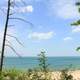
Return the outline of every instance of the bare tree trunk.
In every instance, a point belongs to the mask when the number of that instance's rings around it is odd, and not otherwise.
[[[7,13],[5,26],[3,38],[2,49],[0,61],[0,74],[2,72],[3,64],[4,55],[5,45],[6,37],[8,25],[9,19],[10,8],[11,2],[10,4],[10,0],[8,0],[8,6]]]

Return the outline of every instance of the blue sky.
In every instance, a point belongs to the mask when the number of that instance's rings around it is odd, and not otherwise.
[[[16,25],[14,26],[8,27],[8,34],[15,36],[23,43],[24,47],[20,46],[15,40],[16,39],[10,38],[12,37],[7,36],[7,40],[9,40],[10,41],[12,45],[18,53],[22,56],[35,56],[40,53],[40,51],[44,49],[46,51],[46,55],[49,56],[80,56],[80,53],[75,51],[76,47],[78,47],[80,44],[80,37],[79,39],[80,33],[80,26],[76,27],[77,26],[71,26],[70,24],[75,21],[79,19],[80,14],[78,13],[78,9],[75,5],[76,0],[42,0],[24,0],[24,2],[28,5],[23,5],[25,4],[21,3],[21,0],[16,0],[16,6],[13,8],[11,8],[14,13],[15,11],[15,14],[11,17],[19,17],[24,19],[32,23],[33,25],[32,27],[31,25],[20,21],[15,20],[11,20],[10,19],[9,24]],[[0,1],[0,34],[0,48],[2,44],[2,39],[4,27],[5,21],[7,4],[7,0],[2,0],[4,1]],[[5,56],[16,56],[16,55],[10,48],[6,47],[5,54]],[[4,14],[1,10],[1,9],[5,12]],[[10,44],[7,42],[6,40],[6,44]]]

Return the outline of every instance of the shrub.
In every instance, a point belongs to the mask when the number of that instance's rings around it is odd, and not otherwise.
[[[49,65],[47,61],[47,57],[45,55],[45,51],[41,51],[41,52],[38,56],[39,63],[39,67],[42,74],[41,76],[44,78],[41,80],[51,80],[51,72],[49,70]]]
[[[45,55],[45,51],[40,51],[42,52],[38,55],[39,59],[38,57],[39,63],[39,67],[42,72],[48,72],[49,68],[49,64],[47,62],[47,57]]]

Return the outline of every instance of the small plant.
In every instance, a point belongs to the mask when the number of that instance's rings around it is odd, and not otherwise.
[[[49,70],[49,65],[47,61],[47,57],[45,55],[45,51],[41,51],[41,53],[37,56],[39,56],[38,61],[39,59],[39,67],[43,77],[44,78],[40,80],[51,80],[51,74]]]
[[[39,59],[39,67],[42,72],[48,72],[49,63],[48,65],[47,61],[47,57],[45,55],[45,51],[41,51],[41,53],[37,56],[39,56],[38,61]]]

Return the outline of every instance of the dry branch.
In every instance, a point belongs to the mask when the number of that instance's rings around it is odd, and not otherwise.
[[[6,35],[13,38],[23,47],[25,46],[18,40],[18,38],[9,34]]]
[[[4,46],[8,46],[14,53],[16,53],[17,56],[21,58],[21,55],[18,53],[16,51],[13,47],[7,44]]]

